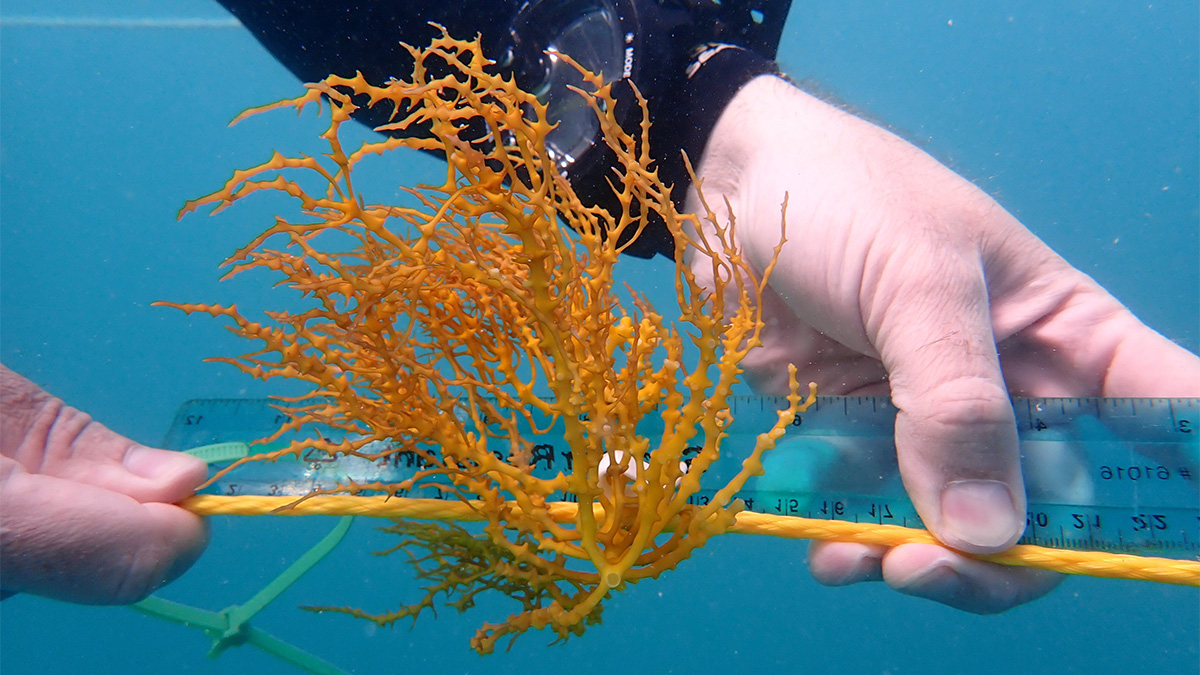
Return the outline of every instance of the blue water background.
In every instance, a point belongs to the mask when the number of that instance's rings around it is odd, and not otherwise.
[[[316,152],[319,122],[284,112],[225,128],[243,108],[297,94],[299,85],[216,5],[202,0],[89,2],[7,0],[0,11],[0,304],[0,356],[3,362],[121,433],[148,444],[158,444],[179,402],[192,397],[258,396],[278,392],[204,358],[245,349],[216,322],[148,306],[156,300],[236,302],[250,312],[287,302],[262,274],[217,284],[217,263],[269,223],[277,201],[260,199],[218,218],[174,218],[184,200],[212,191],[236,169],[265,160],[271,150]],[[1197,56],[1200,13],[1196,3],[1022,2],[845,3],[796,1],[780,54],[784,67],[900,132],[980,185],[1067,259],[1103,284],[1149,324],[1193,351],[1198,343],[1200,123]],[[722,537],[660,581],[642,584],[610,600],[602,625],[564,646],[546,647],[548,635],[528,634],[509,652],[481,658],[466,650],[475,626],[511,611],[504,604],[486,604],[463,618],[446,609],[414,628],[376,629],[351,619],[302,613],[299,603],[343,603],[383,609],[414,598],[418,588],[405,564],[368,554],[386,542],[361,519],[340,549],[253,622],[356,673],[665,672],[960,673],[1200,673],[1200,604],[1196,590],[1140,583],[1071,578],[1052,596],[998,616],[977,617],[892,593],[878,584],[828,590],[808,578],[803,544],[764,538]],[[0,605],[0,657],[4,674],[294,672],[250,648],[237,649],[209,662],[201,634],[120,608],[82,607],[18,596]],[[211,549],[195,568],[161,595],[214,610],[245,600],[331,527],[333,519],[213,518]],[[437,163],[410,153],[358,180],[371,201],[387,201],[402,186],[439,173]],[[664,264],[629,261],[621,272],[662,308],[671,304]],[[84,18],[146,19],[143,23],[79,22]]]

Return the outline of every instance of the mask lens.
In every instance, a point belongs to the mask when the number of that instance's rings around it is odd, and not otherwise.
[[[619,18],[607,2],[541,2],[529,7],[516,37],[526,58],[526,64],[517,64],[518,80],[524,88],[536,94],[547,107],[548,119],[558,125],[547,137],[548,148],[560,169],[566,169],[594,144],[599,130],[599,123],[583,98],[568,87],[587,88],[578,70],[557,55],[565,53],[587,70],[600,74],[605,82],[613,82],[623,77],[624,49]]]

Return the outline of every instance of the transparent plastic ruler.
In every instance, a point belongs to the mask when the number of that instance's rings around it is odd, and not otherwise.
[[[1063,548],[1118,551],[1178,558],[1197,558],[1200,546],[1200,399],[1055,398],[1014,400],[1028,503],[1027,529],[1021,542]],[[893,432],[896,410],[886,397],[819,397],[816,405],[794,419],[780,443],[764,457],[765,475],[750,480],[740,494],[748,509],[765,513],[919,527],[923,526],[898,477]],[[416,457],[399,455],[377,463],[354,457],[330,457],[313,449],[298,458],[243,465],[205,491],[220,494],[302,495],[350,481],[397,483],[412,475]],[[180,451],[221,443],[231,443],[212,452],[245,449],[243,445],[272,434],[287,417],[277,402],[267,399],[197,399],[180,407],[163,445]],[[721,448],[721,459],[705,474],[704,489],[692,499],[703,504],[738,471],[760,433],[770,428],[786,401],[773,397],[735,397],[730,402],[734,421]],[[549,476],[569,470],[570,454],[558,431],[562,425],[539,437],[528,436],[534,443],[534,471]],[[650,420],[638,430],[652,439],[662,432],[661,421]],[[265,452],[280,444],[250,446],[250,452]],[[441,497],[434,489],[403,496]]]

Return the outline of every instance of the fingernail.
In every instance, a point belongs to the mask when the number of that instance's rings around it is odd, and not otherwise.
[[[906,594],[927,598],[946,604],[951,602],[965,590],[965,584],[963,578],[953,566],[945,562],[938,562],[928,567],[918,571],[905,579],[889,580],[890,585],[897,590]]]
[[[966,480],[951,482],[944,488],[941,499],[941,534],[952,547],[959,544],[982,549],[996,549],[1015,541],[1023,530],[1023,520],[1017,511],[1009,489],[1005,483],[989,480]]]
[[[193,470],[198,460],[194,457],[182,453],[140,446],[136,446],[127,452],[123,460],[124,467],[132,473],[138,476],[149,479],[160,479],[166,477],[172,477]]]
[[[881,569],[882,555],[872,548],[864,547],[857,555],[843,561],[843,565],[838,574],[831,574],[822,580],[823,584],[831,586],[842,586],[866,582],[879,581],[883,579]]]

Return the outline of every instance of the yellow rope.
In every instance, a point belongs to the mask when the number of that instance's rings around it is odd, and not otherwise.
[[[471,503],[430,499],[419,499],[376,496],[324,495],[298,501],[296,497],[236,496],[198,495],[185,500],[179,505],[199,515],[357,515],[373,517],[468,521],[482,520]],[[1079,551],[1018,544],[1004,553],[970,556],[977,559],[1012,566],[1021,566],[1077,575],[1131,579],[1200,587],[1200,561],[1138,556],[1097,551]],[[840,541],[889,546],[911,543],[938,543],[926,530],[895,526],[780,516],[742,511],[729,531],[734,533],[767,535],[786,538]],[[557,523],[574,522],[578,505],[566,502],[547,503],[548,512]]]

